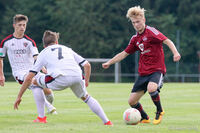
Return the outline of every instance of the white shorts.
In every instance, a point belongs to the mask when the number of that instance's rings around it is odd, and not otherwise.
[[[19,73],[17,75],[13,75],[13,76],[18,83],[21,84],[22,84],[25,79],[25,78],[27,74],[27,72],[23,72]]]
[[[22,72],[12,77],[16,78],[15,79],[19,84],[23,84],[24,81],[28,73],[29,72]],[[34,77],[34,78],[38,78],[37,77],[45,75],[46,74],[44,74],[40,72],[38,72]],[[31,89],[34,87],[32,86],[36,86],[32,84],[27,88]]]
[[[81,77],[77,76],[59,76],[55,78],[53,78],[47,75],[40,75],[42,74],[35,76],[36,80],[40,87],[41,86],[43,88],[49,88],[53,90],[58,91],[68,88],[72,88],[71,89],[73,92],[78,98],[85,97],[87,93],[85,85],[85,82]]]

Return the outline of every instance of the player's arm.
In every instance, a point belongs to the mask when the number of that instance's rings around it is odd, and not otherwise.
[[[105,63],[102,64],[102,67],[105,69],[109,68],[109,66],[117,62],[119,62],[128,56],[129,54],[124,51],[121,52],[116,55],[111,59]]]
[[[41,69],[44,74],[47,74],[47,71],[45,67],[44,67]],[[33,55],[34,61],[35,63],[37,59],[37,55],[35,55],[34,57]]]
[[[91,66],[89,62],[75,52],[71,49],[70,49],[73,55],[75,60],[77,63],[78,64],[80,65],[78,66],[82,66],[84,70],[85,76],[84,75],[85,79],[85,83],[86,87],[90,84],[89,83],[91,72]]]
[[[173,54],[173,59],[175,62],[180,60],[181,58],[181,56],[177,50],[174,44],[170,39],[167,39],[162,42],[167,45],[169,47]]]
[[[0,58],[0,85],[3,86],[4,86],[5,79],[3,69],[3,58]]]
[[[21,99],[23,95],[27,88],[31,85],[33,77],[35,76],[35,73],[31,72],[29,72],[29,73],[26,77],[24,82],[23,83],[19,92],[16,100],[14,104],[14,109],[18,109],[18,107],[21,101]]]
[[[88,62],[85,64],[84,64],[83,68],[84,67],[85,78],[85,82],[86,88],[89,84],[89,83],[91,72],[91,66],[89,62]]]

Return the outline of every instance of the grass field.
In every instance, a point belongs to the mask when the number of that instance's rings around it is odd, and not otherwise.
[[[7,81],[5,86],[0,88],[0,133],[169,133],[195,133],[200,132],[200,83],[165,83],[160,93],[163,107],[166,112],[160,125],[146,124],[139,124],[134,126],[130,125],[125,125],[122,119],[122,116],[125,109],[129,108],[127,101],[132,87],[132,83],[123,83],[119,84],[107,83],[91,83],[87,90],[95,98],[100,102],[110,120],[114,123],[114,127],[110,127],[104,126],[100,119],[90,111],[88,106],[74,96],[70,89],[54,92],[55,96],[55,100],[54,104],[57,109],[58,115],[47,115],[48,119],[48,123],[46,124],[34,123],[31,121],[37,117],[36,108],[31,91],[27,90],[23,97],[21,104],[18,111],[13,110],[13,105],[20,87],[17,83]],[[141,102],[145,110],[149,115],[152,120],[155,115],[155,107],[149,95],[147,94],[142,98]]]

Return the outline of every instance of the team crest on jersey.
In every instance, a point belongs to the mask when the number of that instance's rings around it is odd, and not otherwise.
[[[24,42],[23,44],[26,48],[28,44],[28,43]]]
[[[14,46],[14,43],[12,43],[11,46]]]
[[[147,41],[147,37],[145,36],[141,39],[143,39],[143,41]]]
[[[140,46],[138,46],[141,51],[144,51],[144,46],[142,42],[141,44],[138,45]]]

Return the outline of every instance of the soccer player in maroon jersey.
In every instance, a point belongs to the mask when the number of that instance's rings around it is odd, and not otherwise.
[[[129,54],[133,54],[136,50],[140,52],[139,67],[139,77],[135,83],[131,92],[128,102],[131,107],[139,110],[142,116],[141,123],[150,123],[150,119],[146,112],[144,111],[142,106],[139,102],[140,98],[144,95],[147,90],[149,93],[157,109],[156,116],[153,121],[153,124],[158,124],[161,122],[164,111],[161,105],[159,93],[162,86],[163,76],[166,72],[166,69],[164,60],[163,43],[167,45],[173,54],[173,59],[175,62],[179,61],[181,57],[175,46],[173,42],[156,29],[145,24],[145,14],[144,16],[145,9],[138,6],[136,6],[129,9],[127,13],[127,18],[131,20],[133,26],[137,33],[132,36],[128,45],[125,50],[121,52],[116,55],[111,59],[105,63],[102,64],[102,67],[105,69],[109,68],[109,66],[126,58]]]

